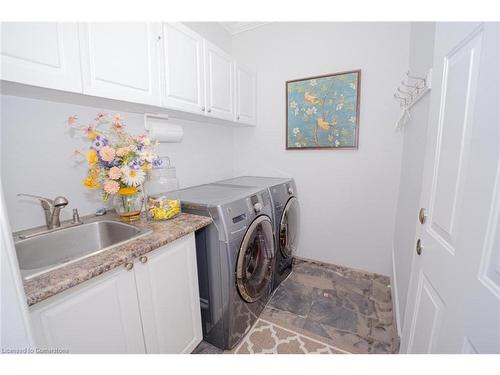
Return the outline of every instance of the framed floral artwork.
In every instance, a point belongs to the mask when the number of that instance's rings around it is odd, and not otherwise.
[[[361,70],[351,71],[286,81],[286,149],[292,150],[311,149],[357,149],[359,136],[359,110]]]

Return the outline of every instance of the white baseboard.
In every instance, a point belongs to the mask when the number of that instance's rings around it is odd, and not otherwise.
[[[393,305],[394,312],[396,319],[396,324],[399,337],[402,337],[401,332],[402,329],[401,324],[399,302],[398,295],[397,280],[396,276],[395,255],[395,250],[393,245],[392,250],[392,263],[391,286],[391,290]]]

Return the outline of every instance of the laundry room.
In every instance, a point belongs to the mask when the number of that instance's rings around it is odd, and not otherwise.
[[[1,349],[6,358],[14,354],[144,354],[176,354],[179,360],[246,361],[255,354],[276,354],[275,358],[300,358],[313,366],[317,354],[332,354],[332,362],[344,354],[370,354],[370,358],[413,354],[465,354],[500,354],[500,323],[499,235],[500,187],[499,69],[500,22],[489,22],[487,7],[470,22],[467,7],[460,23],[422,16],[369,17],[325,20],[273,17],[258,22],[235,12],[211,18],[181,16],[97,17],[55,16],[36,20],[0,17],[0,133],[2,261],[1,308]]]

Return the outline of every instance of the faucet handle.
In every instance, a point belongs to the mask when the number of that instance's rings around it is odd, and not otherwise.
[[[82,222],[79,216],[78,209],[74,208],[76,209],[73,209],[73,218],[72,223],[75,224],[81,224]]]

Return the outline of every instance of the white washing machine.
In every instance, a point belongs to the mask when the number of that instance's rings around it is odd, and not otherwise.
[[[212,224],[196,232],[196,248],[203,334],[205,340],[222,349],[231,349],[240,341],[253,325],[269,299],[272,290],[275,252],[274,230],[272,221],[273,209],[268,189],[256,187],[235,186],[207,184],[179,190],[182,207],[182,211],[210,217],[214,220]]]
[[[274,226],[276,254],[275,261],[275,268],[273,282],[273,291],[290,273],[293,266],[293,257],[297,250],[300,227],[300,209],[298,201],[296,186],[293,178],[250,176],[242,176],[234,178],[216,182],[227,186],[251,186],[263,188],[267,188],[270,194],[273,206],[273,222]]]

